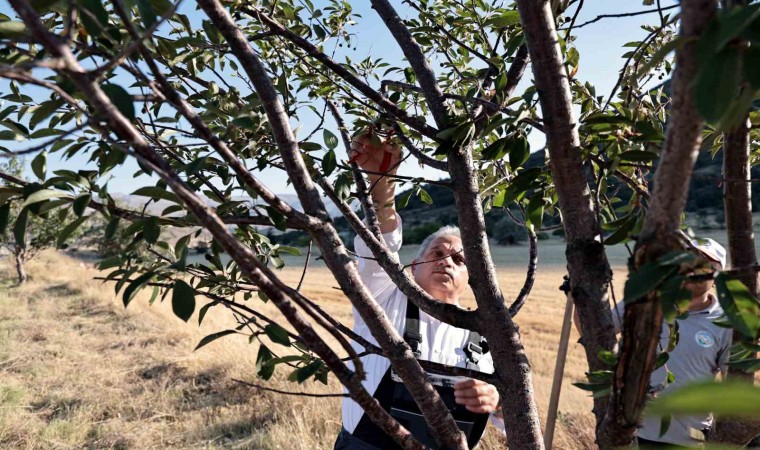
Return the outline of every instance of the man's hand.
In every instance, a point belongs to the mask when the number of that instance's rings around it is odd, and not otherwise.
[[[356,163],[364,170],[370,172],[376,172],[376,174],[370,174],[370,178],[378,178],[380,173],[395,174],[400,160],[401,154],[400,147],[392,142],[385,142],[382,137],[375,137],[380,139],[380,143],[372,143],[373,139],[367,134],[363,135],[355,138],[352,142],[349,158]]]
[[[380,136],[374,136],[375,143],[370,135],[371,131],[353,139],[348,157],[362,169],[368,172],[371,190],[370,194],[375,205],[381,232],[388,233],[398,228],[399,224],[396,218],[396,213],[394,201],[395,193],[395,184],[393,179],[384,175],[395,175],[401,156],[401,149],[391,141],[386,143]],[[378,144],[377,138],[382,139]]]
[[[474,413],[494,413],[499,407],[499,394],[494,386],[483,381],[472,379],[468,379],[454,385],[456,403],[463,405],[470,411]]]

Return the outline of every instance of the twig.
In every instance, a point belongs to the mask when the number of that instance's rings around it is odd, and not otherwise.
[[[295,290],[300,292],[300,290],[303,282],[310,262],[310,260],[312,249],[313,242],[311,239],[309,242],[307,253],[305,260],[304,267],[298,284]]]
[[[315,393],[299,392],[286,391],[267,387],[233,378],[232,381],[251,387],[261,390],[286,395],[306,397],[319,398],[329,398],[340,397],[345,398],[349,397],[349,394],[343,393],[319,394]]]
[[[536,277],[538,257],[538,251],[537,238],[536,234],[532,229],[528,228],[529,238],[530,244],[529,263],[525,281],[523,286],[516,299],[510,307],[509,312],[512,317],[516,316],[519,311],[523,307],[532,288]]]
[[[69,130],[68,130],[52,139],[36,146],[21,150],[15,151],[9,151],[3,152],[4,156],[8,157],[15,156],[24,155],[37,152],[43,150],[49,146],[70,135],[90,125],[90,121],[88,120],[81,124]]]
[[[611,18],[618,18],[635,16],[648,14],[655,13],[661,13],[663,11],[674,9],[679,7],[681,4],[677,4],[662,8],[649,9],[645,10],[626,13],[614,14],[608,14],[600,15],[593,19],[583,23],[574,27],[574,29],[579,29],[604,19]]]
[[[285,38],[319,61],[337,75],[342,78],[363,94],[374,101],[391,115],[431,139],[435,139],[438,131],[426,124],[422,118],[411,116],[388,99],[365,83],[344,67],[319,50],[316,46],[285,27],[260,10],[246,5],[240,10],[259,20],[267,26],[275,33]]]

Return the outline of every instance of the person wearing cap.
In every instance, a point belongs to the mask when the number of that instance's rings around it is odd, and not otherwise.
[[[687,307],[688,315],[685,319],[676,319],[679,327],[679,340],[665,365],[655,370],[650,377],[650,392],[654,397],[690,383],[712,379],[720,372],[724,374],[727,370],[732,336],[732,329],[715,325],[714,321],[723,315],[723,311],[718,301],[711,291],[714,283],[713,279],[686,282],[683,286],[691,292],[691,300]],[[712,424],[712,416],[674,416],[666,432],[661,435],[661,417],[645,417],[638,432],[638,442],[641,449],[679,446],[684,447],[701,447],[706,439]],[[708,261],[715,270],[723,270],[726,264],[726,250],[717,242],[710,238],[693,240],[692,244],[698,253]],[[664,323],[661,335],[660,351],[668,346],[669,332],[668,326]],[[616,329],[620,329],[623,307],[619,304],[613,317]],[[668,371],[674,375],[675,379],[672,383],[667,383]]]
[[[691,299],[686,309],[688,316],[677,319],[679,336],[678,343],[670,353],[666,364],[653,371],[650,380],[650,394],[654,397],[690,383],[716,378],[719,372],[726,373],[732,336],[732,329],[716,326],[713,322],[724,314],[718,301],[711,291],[714,283],[712,279],[703,280],[685,282],[684,287],[691,292]],[[660,417],[644,417],[637,434],[638,445],[642,450],[661,448],[697,448],[702,446],[712,425],[712,415],[705,416],[673,416],[666,432],[661,433],[662,421]],[[714,270],[723,270],[726,264],[726,250],[717,242],[710,238],[691,241],[694,251],[709,262]],[[621,325],[625,309],[622,301],[612,311],[613,322],[617,334],[621,331]],[[663,323],[660,338],[660,352],[669,346],[670,332],[667,324]],[[668,371],[674,375],[674,381],[668,384]],[[580,330],[576,311],[576,329]]]
[[[476,333],[461,329],[435,319],[413,305],[378,264],[362,239],[358,238],[354,242],[360,276],[393,325],[402,335],[418,359],[489,373],[493,373],[493,361],[484,341]],[[456,304],[468,285],[469,276],[463,252],[460,231],[455,227],[443,227],[423,241],[412,267],[412,274],[418,285],[434,298],[445,303]],[[401,247],[401,219],[396,213],[394,202],[394,182],[387,177],[394,175],[400,160],[400,148],[392,143],[380,141],[365,134],[354,139],[349,157],[369,174],[372,198],[385,244],[394,253]],[[499,408],[499,396],[494,386],[478,380],[427,371],[430,382],[438,392],[459,427],[464,433],[471,448],[479,443],[489,419],[503,430],[503,423]],[[438,448],[415,402],[390,366],[389,360],[381,355],[369,354],[361,357],[366,374],[363,385],[389,414],[411,432],[419,442],[431,448]],[[365,414],[361,407],[350,398],[344,398],[342,406],[342,429],[334,445],[334,450],[400,450],[399,446],[387,436]],[[354,331],[371,342],[375,342],[363,320],[354,312]],[[357,352],[364,350],[356,346]]]

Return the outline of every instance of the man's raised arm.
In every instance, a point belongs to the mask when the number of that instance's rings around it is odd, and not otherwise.
[[[393,231],[399,226],[396,214],[395,203],[395,183],[392,177],[386,175],[396,175],[401,153],[400,147],[391,142],[387,142],[378,136],[372,137],[368,133],[354,138],[349,156],[354,161],[368,174],[371,191],[371,195],[377,214],[381,232],[386,233]]]

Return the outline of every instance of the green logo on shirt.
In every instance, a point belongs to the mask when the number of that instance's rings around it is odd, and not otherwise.
[[[708,348],[712,347],[715,343],[715,338],[708,332],[703,330],[696,333],[695,338],[697,344],[703,347]]]

